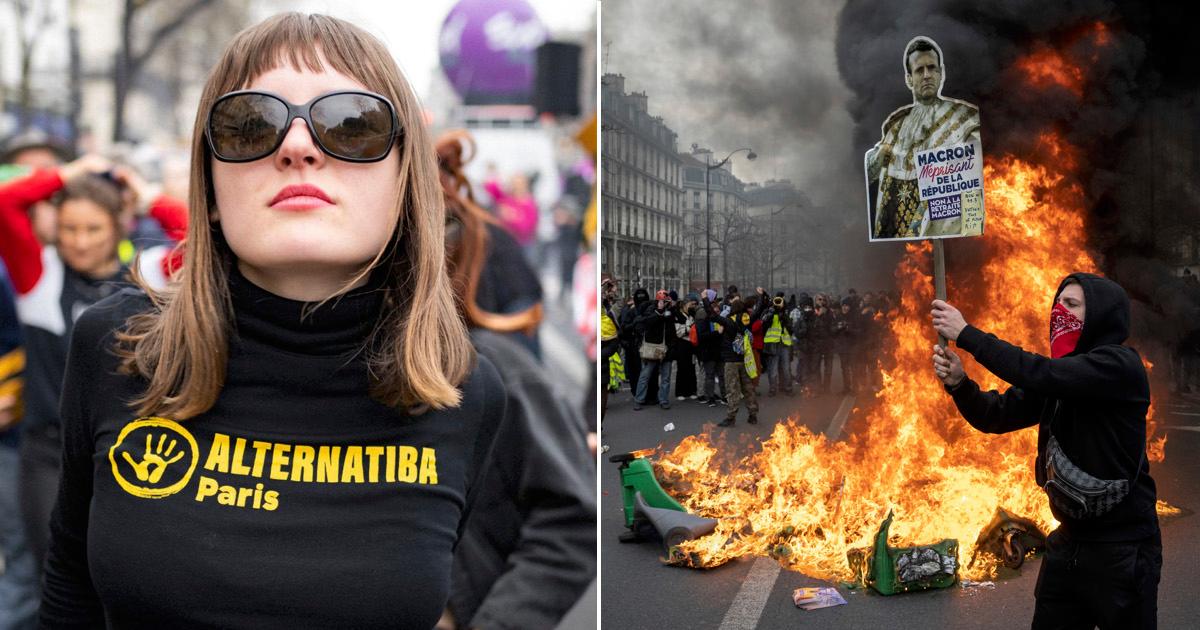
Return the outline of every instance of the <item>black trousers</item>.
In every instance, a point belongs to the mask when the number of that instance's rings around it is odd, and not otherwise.
[[[641,370],[640,344],[623,344],[625,351],[624,364],[626,379],[630,386],[631,394],[635,393]]]
[[[679,348],[675,363],[675,396],[689,397],[697,394],[697,377],[693,357],[694,353],[689,342],[684,342],[688,346]]]
[[[1050,535],[1035,589],[1036,605],[1032,626],[1033,630],[1066,629],[1129,629],[1152,630],[1157,627],[1157,593],[1162,563],[1161,537],[1158,533],[1141,541],[1110,543],[1081,542],[1072,540],[1059,529]]]

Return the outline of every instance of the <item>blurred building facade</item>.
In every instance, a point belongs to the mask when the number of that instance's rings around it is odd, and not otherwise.
[[[687,279],[684,266],[684,210],[682,180],[682,161],[677,148],[677,135],[661,118],[648,112],[648,96],[643,92],[626,93],[624,75],[606,73],[601,80],[602,134],[601,170],[603,178],[601,201],[602,217],[601,269],[624,281],[623,287],[630,291],[636,286],[682,290]]]

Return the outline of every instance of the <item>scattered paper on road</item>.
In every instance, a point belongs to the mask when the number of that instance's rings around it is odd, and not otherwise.
[[[663,428],[664,432],[669,432],[674,430],[676,426],[672,423],[668,423]]]
[[[793,594],[793,600],[796,606],[808,611],[846,604],[846,601],[834,587],[803,587],[795,590]]]

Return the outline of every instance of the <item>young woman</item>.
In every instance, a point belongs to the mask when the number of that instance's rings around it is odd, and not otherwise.
[[[202,91],[194,133],[188,245],[177,282],[166,292],[128,290],[86,312],[76,327],[63,391],[64,468],[41,611],[43,624],[176,627],[433,627],[446,604],[454,546],[505,405],[496,369],[474,355],[444,267],[444,212],[433,151],[416,99],[382,42],[334,17],[278,15],[235,36]]]

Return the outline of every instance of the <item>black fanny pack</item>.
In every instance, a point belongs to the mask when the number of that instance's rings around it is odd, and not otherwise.
[[[1056,402],[1054,414],[1051,420],[1044,458],[1045,482],[1043,486],[1052,505],[1072,518],[1081,519],[1096,518],[1109,512],[1124,500],[1140,474],[1145,453],[1144,447],[1132,479],[1105,480],[1097,478],[1076,465],[1065,454],[1052,431],[1053,422],[1057,417],[1060,404]]]

